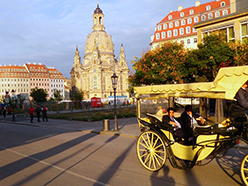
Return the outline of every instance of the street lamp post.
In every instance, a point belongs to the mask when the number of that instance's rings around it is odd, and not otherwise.
[[[14,108],[14,103],[15,95],[15,91],[13,90],[11,92],[12,96],[12,100],[11,104],[12,102],[13,113],[12,120],[15,121],[15,117]]]
[[[118,125],[116,111],[116,91],[117,87],[118,77],[115,73],[114,71],[114,73],[111,77],[113,90],[114,90],[114,131],[118,131]]]

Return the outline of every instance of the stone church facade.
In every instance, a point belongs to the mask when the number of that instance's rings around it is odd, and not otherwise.
[[[93,26],[92,31],[87,37],[85,45],[85,54],[82,63],[77,46],[76,49],[73,67],[70,72],[71,76],[71,82],[73,87],[84,92],[84,99],[89,99],[93,97],[99,97],[106,100],[109,96],[113,96],[113,90],[112,86],[111,77],[115,72],[118,77],[118,86],[116,90],[116,96],[129,96],[129,93],[127,92],[128,86],[127,78],[128,80],[129,70],[125,57],[124,49],[122,43],[118,60],[115,58],[114,49],[114,45],[111,36],[106,33],[104,25],[104,14],[97,3],[97,7],[94,12],[93,17]]]

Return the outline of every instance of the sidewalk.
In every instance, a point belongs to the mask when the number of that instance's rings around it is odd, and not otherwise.
[[[44,127],[62,129],[78,131],[101,134],[110,135],[114,135],[119,136],[136,138],[139,136],[140,132],[139,126],[136,118],[126,118],[118,119],[118,125],[119,131],[113,131],[114,125],[114,120],[109,120],[110,125],[109,126],[109,131],[103,131],[103,121],[86,122],[84,121],[65,120],[53,119],[48,119],[48,122],[43,122],[41,117],[41,122],[37,122],[37,118],[34,118],[34,122],[30,124],[30,119],[31,118],[22,116],[18,117],[15,117],[15,121],[12,121],[12,115],[7,115],[5,119],[3,116],[0,116],[0,122],[3,123],[8,123],[22,125]]]

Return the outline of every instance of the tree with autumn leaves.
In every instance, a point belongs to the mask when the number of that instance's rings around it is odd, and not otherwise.
[[[163,84],[175,82],[182,83],[182,76],[181,72],[178,68],[182,67],[185,60],[187,54],[182,44],[168,42],[159,48],[155,50],[151,50],[146,52],[141,59],[135,58],[133,62],[133,68],[135,72],[129,79],[132,85],[138,86],[143,84],[147,85],[156,84]]]
[[[233,66],[248,65],[248,42],[244,40],[242,43],[238,42],[226,42],[226,36],[220,32],[216,32],[203,38],[203,42],[198,45],[198,49],[190,50],[184,48],[182,44],[169,42],[164,43],[163,45],[153,50],[148,51],[142,55],[141,59],[136,58],[132,61],[134,73],[128,78],[132,86],[159,84],[184,83],[197,82],[209,82],[214,80],[218,72],[221,67]]]

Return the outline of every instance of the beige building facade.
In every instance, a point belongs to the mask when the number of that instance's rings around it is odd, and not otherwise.
[[[211,20],[200,22],[198,23],[193,26],[197,29],[197,33],[198,43],[201,43],[204,36],[208,35],[212,32],[217,31],[221,31],[221,32],[226,34],[226,39],[228,42],[241,41],[241,42],[246,38],[248,38],[248,1],[246,0],[231,0],[231,14],[218,18]]]
[[[127,78],[128,80],[129,71],[126,60],[124,49],[122,44],[120,50],[119,59],[115,59],[114,49],[114,45],[111,36],[106,33],[104,23],[104,14],[97,3],[97,7],[94,12],[93,17],[93,26],[92,31],[87,37],[85,45],[85,54],[81,63],[81,56],[80,58],[78,47],[76,49],[73,67],[70,72],[71,76],[71,87],[84,92],[84,99],[89,99],[93,97],[99,97],[106,100],[109,96],[113,96],[113,90],[112,86],[111,77],[115,71],[118,78],[117,96],[127,96],[128,98],[129,93],[127,92],[128,86]]]
[[[206,20],[210,21],[217,18],[226,16],[226,15],[230,14],[230,0],[215,0],[202,4],[198,1],[195,2],[195,6],[184,8],[182,6],[178,6],[178,11],[172,11],[157,24],[154,34],[151,36],[151,40],[150,47],[151,45],[151,50],[155,49],[165,42],[177,42],[183,44],[187,48],[196,49],[198,43],[197,32],[198,30],[193,25]]]
[[[5,97],[7,91],[10,95],[13,89],[15,92],[15,94],[29,94],[30,90],[30,75],[28,71],[24,65],[20,66],[14,65],[3,65],[5,66],[0,65],[0,98],[4,98]]]

